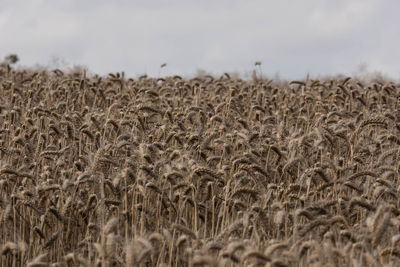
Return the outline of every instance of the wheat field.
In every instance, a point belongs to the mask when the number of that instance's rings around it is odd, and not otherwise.
[[[185,79],[181,77],[151,78],[144,75],[137,79],[127,79],[122,72],[103,77],[86,75],[85,71],[79,72],[16,70],[4,64],[0,69],[0,236],[1,266],[243,266],[400,266],[400,163],[400,84],[386,80],[366,81],[353,78],[332,78],[286,82],[264,79],[242,80],[226,74],[221,77],[204,76]]]

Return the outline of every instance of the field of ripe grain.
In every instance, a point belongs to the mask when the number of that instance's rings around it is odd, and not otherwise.
[[[368,82],[349,78],[296,81],[288,83],[255,78],[251,81],[233,79],[227,74],[221,77],[208,76],[185,79],[180,77],[127,79],[122,73],[110,74],[106,77],[88,77],[85,73],[39,72],[15,70],[3,65],[0,69],[0,266],[7,266],[330,266],[400,266],[400,149],[400,84],[387,81]]]

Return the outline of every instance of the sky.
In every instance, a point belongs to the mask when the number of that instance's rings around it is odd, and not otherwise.
[[[0,0],[0,61],[8,54],[15,53],[21,58],[17,66],[24,67],[40,66],[65,69],[75,66],[83,66],[91,72],[103,75],[112,72],[125,71],[126,75],[132,77],[144,74],[151,76],[179,75],[192,76],[202,70],[217,75],[227,72],[248,75],[255,68],[254,63],[259,60],[262,64],[257,70],[267,77],[290,79],[302,79],[308,74],[314,77],[339,74],[350,75],[361,72],[378,72],[400,80],[400,6],[400,0],[251,0],[135,0],[56,0]],[[159,68],[162,63],[167,63],[167,67]]]

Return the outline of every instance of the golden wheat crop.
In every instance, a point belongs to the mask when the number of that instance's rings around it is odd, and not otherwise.
[[[383,80],[370,82],[349,78],[277,82],[255,77],[250,82],[225,74],[219,78],[208,76],[186,79],[178,77],[128,79],[122,73],[88,77],[85,72],[15,70],[3,65],[0,69],[0,266],[291,266],[400,266],[400,212],[400,84]]]

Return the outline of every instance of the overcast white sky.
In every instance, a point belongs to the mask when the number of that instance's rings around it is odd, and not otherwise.
[[[278,72],[282,78],[293,79],[304,78],[307,72],[314,76],[341,73],[349,75],[355,73],[360,65],[367,66],[367,71],[379,71],[396,79],[400,79],[400,0],[270,0],[220,0],[147,0],[139,1],[117,0],[0,0],[0,59],[11,53],[16,53],[20,58],[20,65],[33,67],[37,64],[50,67],[81,65],[88,67],[90,71],[102,74],[110,72],[124,71],[131,77],[146,73],[152,76],[176,74],[193,76],[199,68],[215,74],[230,72],[250,73],[256,61],[261,61],[263,74],[272,77]],[[160,69],[161,63],[168,63],[166,68]]]

